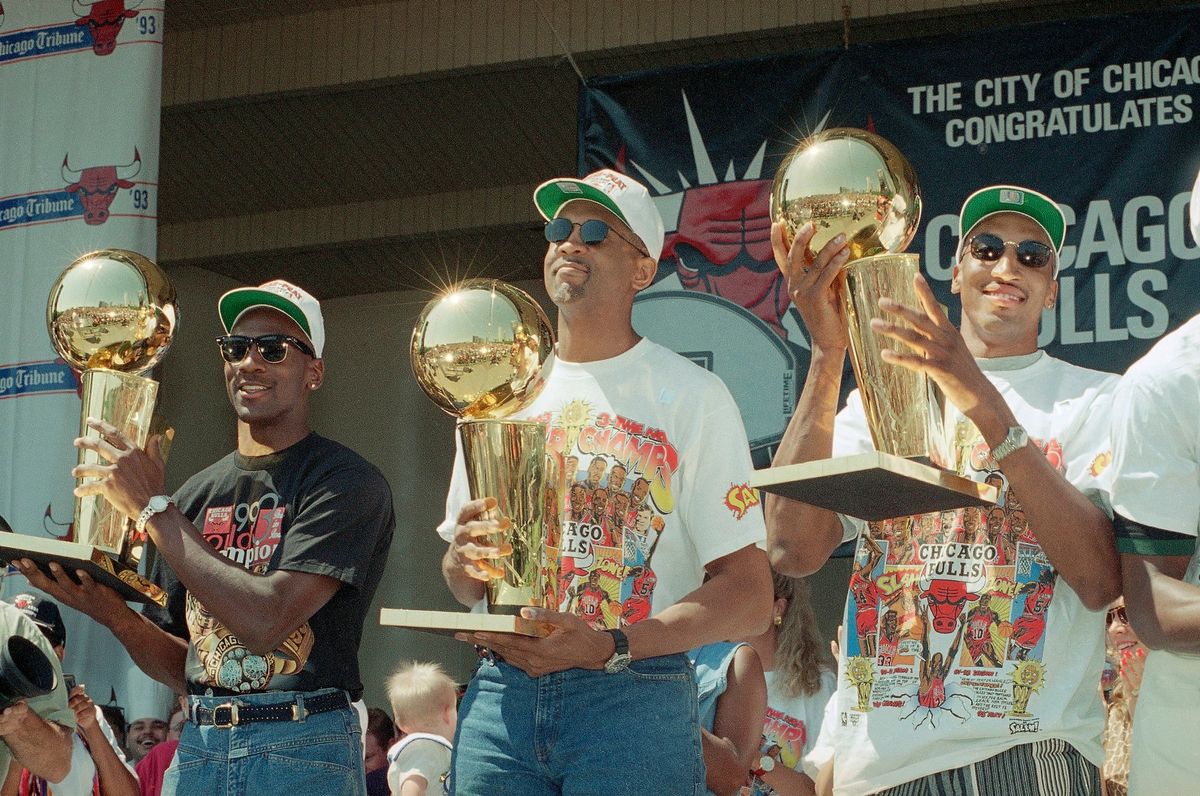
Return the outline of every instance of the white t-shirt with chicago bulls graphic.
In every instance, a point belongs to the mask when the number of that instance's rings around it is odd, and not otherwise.
[[[543,393],[512,418],[547,422],[547,448],[564,457],[567,487],[560,506],[561,532],[559,547],[545,551],[555,575],[554,593],[560,610],[579,614],[599,629],[628,625],[662,611],[701,585],[706,563],[766,539],[758,493],[745,486],[752,468],[747,438],[737,406],[720,378],[645,338],[628,351],[606,360],[583,363],[556,360]],[[461,448],[457,454],[443,522],[437,531],[449,543],[460,507],[470,498]]]
[[[952,419],[957,471],[980,480],[999,481],[1005,492],[1004,507],[943,512],[872,523],[846,522],[858,539],[844,621],[846,641],[841,650],[836,716],[838,723],[834,793],[863,795],[988,758],[1014,745],[1049,738],[1066,740],[1093,763],[1101,763],[1104,716],[1098,689],[1104,651],[1104,612],[1090,612],[1052,566],[1026,522],[1023,509],[989,455],[989,448],[973,424],[958,414]],[[1065,478],[1111,515],[1108,499],[1109,467],[1108,419],[1117,376],[1071,365],[1040,352],[1027,356],[977,360],[1031,438]],[[835,424],[834,456],[846,456],[873,449],[858,391],[853,392]]]

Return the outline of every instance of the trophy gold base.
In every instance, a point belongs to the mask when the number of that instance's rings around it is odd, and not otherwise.
[[[875,521],[974,506],[994,506],[1000,496],[997,488],[930,465],[880,452],[874,452],[757,470],[748,482],[749,486],[867,521]]]
[[[0,560],[9,561],[24,558],[32,560],[45,575],[52,577],[48,563],[55,561],[73,578],[75,570],[84,570],[96,582],[111,588],[128,602],[152,603],[165,608],[167,600],[165,591],[139,574],[137,570],[121,562],[105,551],[92,545],[15,533],[0,535]]]
[[[451,635],[461,632],[479,632],[508,633],[541,638],[549,634],[551,628],[547,624],[512,615],[383,608],[380,612],[380,625],[407,628],[444,635]]]

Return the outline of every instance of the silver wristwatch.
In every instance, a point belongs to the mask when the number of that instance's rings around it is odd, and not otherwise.
[[[172,498],[167,495],[156,495],[151,498],[146,506],[141,512],[135,522],[135,530],[139,533],[144,533],[146,524],[154,515],[166,510],[173,502]]]
[[[1005,439],[998,445],[990,450],[990,454],[994,462],[998,463],[1013,452],[1029,443],[1029,438],[1025,429],[1020,424],[1009,428]]]

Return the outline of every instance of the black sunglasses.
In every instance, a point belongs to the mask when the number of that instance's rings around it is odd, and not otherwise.
[[[1106,626],[1111,626],[1116,619],[1118,619],[1123,623],[1129,625],[1125,607],[1123,606],[1118,606],[1108,610],[1106,617]]]
[[[294,336],[278,334],[271,334],[255,337],[240,335],[225,335],[216,338],[223,358],[228,363],[235,364],[242,361],[247,354],[251,344],[255,345],[264,361],[275,364],[285,360],[289,346],[293,346],[310,357],[315,358],[315,353],[309,345]]]
[[[574,228],[578,227],[580,231],[580,239],[585,245],[592,246],[603,242],[611,231],[638,251],[645,256],[649,256],[643,247],[623,235],[603,220],[592,219],[579,223],[575,223],[564,217],[558,217],[546,223],[544,231],[545,238],[548,242],[556,244],[561,243],[569,238]]]
[[[1023,266],[1040,269],[1051,263],[1054,252],[1049,246],[1035,240],[1025,240],[1020,242],[1006,241],[993,233],[981,233],[970,240],[968,249],[975,258],[987,262],[995,262],[1001,258],[1006,247],[1010,245],[1014,246],[1018,262]]]

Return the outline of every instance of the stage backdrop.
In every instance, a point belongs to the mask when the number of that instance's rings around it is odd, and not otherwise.
[[[67,537],[73,512],[71,468],[77,455],[71,444],[79,429],[78,379],[51,347],[44,320],[50,286],[68,263],[87,251],[108,247],[125,248],[155,257],[163,10],[163,0],[0,0],[0,268],[4,311],[0,315],[0,512],[17,532],[46,536]],[[109,634],[70,611],[65,669],[75,671],[97,703],[107,702],[113,689],[135,719],[163,699],[140,674]],[[9,598],[26,588],[22,577],[6,577],[2,596]]]
[[[957,320],[959,303],[948,292],[957,239],[956,214],[967,194],[990,183],[1011,182],[1046,192],[1061,204],[1069,222],[1058,307],[1044,314],[1040,341],[1052,354],[1079,364],[1119,373],[1161,336],[1200,309],[1199,247],[1188,230],[1187,200],[1200,163],[1200,11],[1187,10],[1019,27],[592,80],[581,96],[579,171],[614,166],[649,185],[669,230],[655,285],[635,304],[635,326],[644,334],[687,354],[724,377],[740,404],[759,464],[764,465],[794,406],[808,362],[807,341],[773,260],[769,240],[768,202],[773,174],[794,142],[817,129],[846,126],[871,129],[896,144],[915,166],[925,200],[921,227],[909,250],[918,253],[936,291]]]

